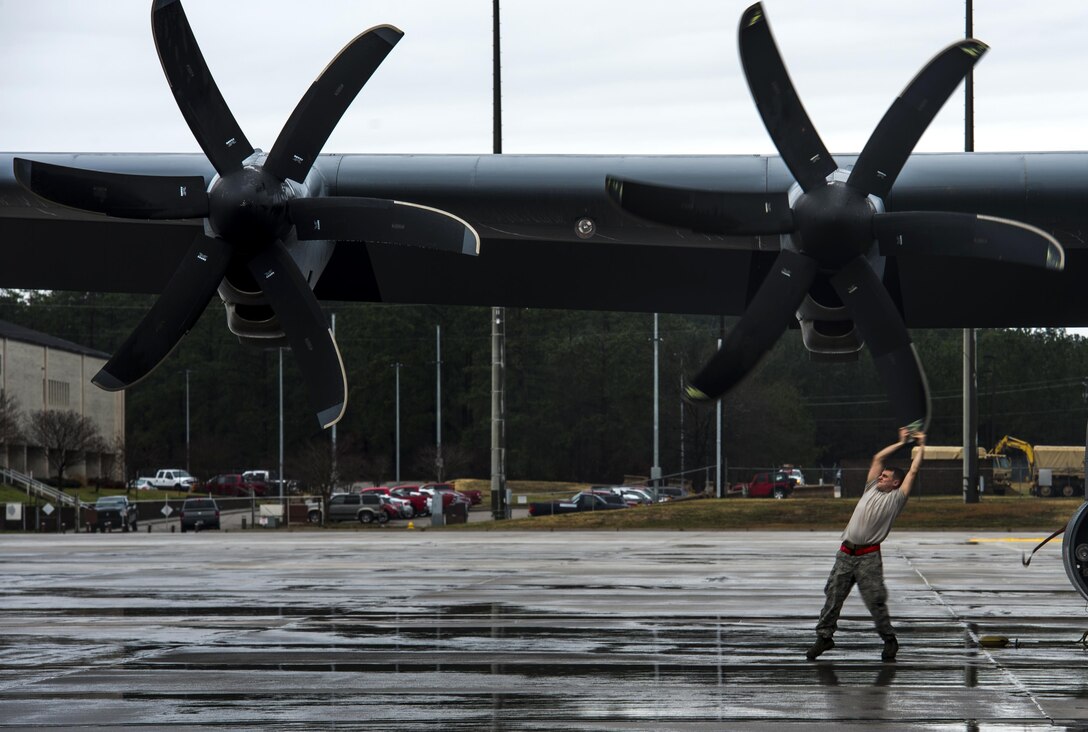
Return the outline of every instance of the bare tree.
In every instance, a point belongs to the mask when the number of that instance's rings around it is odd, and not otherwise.
[[[78,462],[90,451],[102,449],[103,441],[98,429],[92,420],[71,410],[40,410],[31,413],[28,419],[28,432],[33,441],[47,450],[47,459],[55,471],[58,478],[63,478],[65,470]]]
[[[439,464],[439,453],[436,445],[429,444],[420,448],[416,453],[412,465],[413,470],[421,476],[430,476],[435,480],[441,482],[448,476],[463,476],[471,463],[471,454],[458,444],[443,444],[441,456],[442,460]]]
[[[334,462],[331,447],[326,439],[317,438],[303,444],[293,455],[287,468],[297,473],[311,492],[328,496],[344,477],[350,477],[358,472],[359,460],[348,439],[337,444],[336,457]]]
[[[0,392],[0,444],[12,444],[24,441],[22,426],[22,416],[16,400],[6,392]]]

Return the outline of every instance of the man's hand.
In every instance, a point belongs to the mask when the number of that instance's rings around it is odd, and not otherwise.
[[[910,441],[911,433],[907,427],[900,427],[898,431],[901,444],[905,444]]]
[[[913,433],[913,438],[917,445],[924,447],[925,445],[926,436],[924,432],[918,431]]]

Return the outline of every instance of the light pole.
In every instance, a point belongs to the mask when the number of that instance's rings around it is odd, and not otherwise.
[[[681,397],[679,403],[679,430],[680,448],[679,452],[681,485],[684,485],[685,475],[685,446],[684,419],[685,403],[683,399],[685,378],[683,357],[681,355],[680,362],[680,393]]]
[[[653,485],[655,498],[660,485],[662,473],[659,456],[659,322],[659,314],[654,312],[653,329],[653,463],[651,467],[651,480]]]
[[[436,325],[436,455],[435,459],[436,479],[441,483],[443,476],[442,438],[441,425],[442,418],[441,405],[441,348],[440,325]]]
[[[399,393],[399,372],[402,365],[399,361],[393,364],[395,371],[395,482],[399,484],[400,478],[400,416]]]
[[[717,498],[724,498],[723,490],[722,459],[722,398],[718,398],[716,405],[716,461],[715,494]],[[723,338],[718,338],[718,349],[720,352],[723,342]]]
[[[278,477],[279,489],[283,514],[284,526],[289,524],[289,515],[284,476],[284,401],[283,378],[283,347],[278,347],[278,377],[279,411],[278,456]]]
[[[186,472],[190,472],[190,383],[189,379],[190,369],[185,369],[185,427],[186,449],[186,462],[185,464]]]
[[[331,428],[331,443],[330,468],[329,477],[331,485],[335,486],[338,481],[337,470],[338,472],[337,459],[337,424],[334,423]],[[336,313],[331,313],[331,330],[333,338],[335,341],[336,329]]]
[[[1086,423],[1085,453],[1084,464],[1085,469],[1084,492],[1084,499],[1088,502],[1088,423]],[[1086,404],[1088,404],[1088,379],[1083,379],[1082,384],[1084,389],[1083,394],[1083,398]]]

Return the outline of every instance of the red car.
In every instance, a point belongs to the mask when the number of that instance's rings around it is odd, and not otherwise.
[[[482,502],[482,496],[480,491],[474,490],[458,491],[452,483],[427,483],[420,486],[418,490],[425,491],[437,491],[450,492],[463,497],[469,501],[470,505],[476,505]]]
[[[403,495],[397,492],[398,488],[392,488],[384,486],[376,486],[362,489],[361,493],[375,493],[389,497],[401,501],[405,501],[411,506],[412,510],[410,515],[399,511],[397,516],[390,516],[393,518],[410,518],[415,515],[419,515],[423,513],[426,508],[426,501],[423,496],[419,496],[418,499],[413,499],[408,495]]]
[[[451,488],[443,489],[434,487],[448,484],[425,484],[420,487],[420,492],[426,496],[429,503],[433,495],[440,495],[442,498],[443,511],[455,503],[463,503],[468,507],[472,506],[469,497]]]
[[[242,480],[242,474],[222,474],[213,477],[203,484],[203,489],[206,493],[228,496],[238,496],[247,497],[251,495],[262,497],[267,494],[267,486],[262,482]]]
[[[401,498],[410,502],[417,515],[428,515],[430,512],[429,497],[419,491],[417,486],[400,485],[388,488],[388,494],[395,497]]]

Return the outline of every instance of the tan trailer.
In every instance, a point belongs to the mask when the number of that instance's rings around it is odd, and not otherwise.
[[[1057,446],[1035,445],[1034,450],[1034,492],[1040,497],[1062,496],[1066,497],[1083,496],[1085,475],[1084,468],[1085,446]]]

